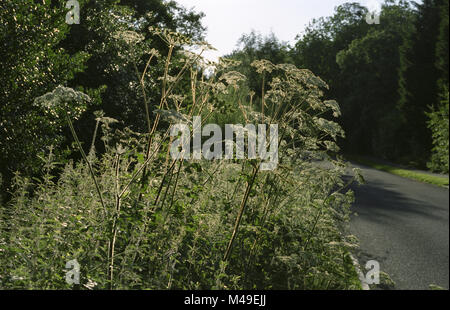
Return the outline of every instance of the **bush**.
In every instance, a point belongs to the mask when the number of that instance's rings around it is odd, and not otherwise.
[[[432,112],[427,114],[428,118],[429,118],[428,125],[432,132],[433,141],[433,145],[431,161],[428,164],[428,166],[431,170],[444,173],[449,173],[449,96],[447,91],[445,100],[442,101],[442,105],[437,109]]]

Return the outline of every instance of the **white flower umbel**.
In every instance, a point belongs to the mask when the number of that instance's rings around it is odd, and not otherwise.
[[[45,112],[48,113],[57,118],[61,117],[62,113],[66,113],[75,119],[78,119],[85,110],[84,103],[91,101],[91,98],[87,95],[79,91],[66,87],[60,85],[51,92],[45,94],[39,97],[34,100],[34,105],[44,108]]]
[[[269,124],[270,130],[269,141],[267,141],[267,124],[248,124],[244,126],[240,124],[225,124],[225,136],[223,136],[222,129],[218,124],[207,124],[202,128],[201,116],[194,116],[192,123],[193,132],[192,133],[187,121],[182,123],[174,124],[171,128],[171,136],[177,138],[171,145],[170,151],[171,157],[175,160],[183,159],[186,160],[192,159],[199,160],[203,158],[207,160],[236,159],[245,159],[245,151],[247,148],[247,159],[261,159],[260,170],[275,170],[278,165],[278,144],[279,140],[278,135],[278,124]],[[209,137],[207,140],[202,142],[202,137]],[[245,144],[245,136],[247,136],[247,144]],[[225,151],[223,154],[223,145],[225,145]],[[191,154],[191,143],[193,149]]]

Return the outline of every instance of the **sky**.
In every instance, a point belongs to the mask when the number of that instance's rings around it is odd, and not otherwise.
[[[175,0],[180,4],[189,9],[194,8],[195,11],[201,11],[207,15],[203,19],[203,25],[207,27],[206,40],[219,51],[210,52],[204,56],[211,60],[215,60],[219,57],[230,53],[234,50],[239,39],[244,33],[248,34],[253,30],[264,35],[269,35],[272,31],[278,39],[293,44],[297,35],[301,33],[313,18],[332,15],[336,6],[349,2],[358,2],[368,7],[370,11],[380,11],[382,0],[287,0]]]

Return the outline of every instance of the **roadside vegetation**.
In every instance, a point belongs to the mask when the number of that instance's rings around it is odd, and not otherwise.
[[[346,158],[360,164],[393,174],[406,178],[410,179],[443,187],[449,187],[449,178],[445,176],[438,176],[408,169],[405,169],[371,160],[367,158],[360,156],[348,156],[347,154]]]
[[[385,1],[379,26],[366,23],[367,8],[355,2],[337,7],[333,16],[313,20],[292,47],[273,36],[263,37],[255,33],[243,35],[238,49],[215,64],[203,58],[204,52],[213,48],[204,39],[203,14],[185,9],[171,0],[80,0],[81,24],[67,25],[65,1],[12,0],[0,2],[0,204],[0,289],[361,289],[350,253],[359,246],[355,237],[347,233],[353,194],[349,187],[354,181],[364,183],[357,168],[352,179],[344,178],[348,166],[339,153],[371,155],[392,161],[448,173],[448,93],[448,0],[427,0],[417,7],[406,1]],[[171,158],[170,149],[175,139],[168,134],[175,124],[184,123],[193,132],[192,116],[202,116],[202,125],[215,124],[222,128],[227,124],[278,124],[279,166],[270,172],[260,169],[261,159],[185,160]],[[66,283],[66,263],[75,260],[80,264],[80,285]],[[325,161],[331,164],[325,168],[317,163]]]
[[[130,7],[104,6],[104,11],[122,15],[111,19],[97,19],[98,25],[87,25],[87,31],[95,32],[98,26],[108,28],[107,45],[101,49],[112,63],[100,63],[107,74],[118,79],[94,89],[77,86],[69,87],[94,66],[80,57],[80,68],[59,85],[42,81],[38,90],[29,83],[30,94],[18,86],[14,95],[6,85],[4,92],[26,107],[22,114],[21,130],[31,136],[22,135],[22,147],[29,146],[27,151],[20,149],[13,124],[2,129],[11,134],[6,142],[10,147],[4,156],[30,159],[30,169],[16,169],[6,186],[9,193],[0,209],[0,289],[359,289],[360,285],[349,252],[357,246],[356,238],[348,234],[347,228],[353,195],[342,177],[346,169],[345,161],[330,158],[338,149],[335,141],[345,133],[335,121],[340,115],[339,105],[335,101],[325,100],[326,83],[307,69],[300,69],[290,64],[275,64],[267,60],[256,60],[251,63],[252,72],[263,79],[258,91],[258,101],[245,84],[246,76],[233,70],[241,63],[226,59],[214,64],[203,59],[202,53],[210,48],[199,36],[163,28],[149,27],[145,21],[129,19]],[[220,118],[225,124],[239,113],[244,124],[279,124],[279,162],[276,170],[261,171],[261,159],[194,161],[172,158],[169,151],[174,139],[168,135],[173,125],[183,123],[192,128],[191,117],[200,114],[205,125]],[[2,5],[1,17],[10,35],[37,13],[60,15],[63,8],[51,9],[50,4],[14,1]],[[80,284],[75,287],[66,281],[66,263],[74,260],[80,264]],[[31,124],[47,124],[47,140],[31,145],[26,141],[42,131]],[[32,65],[25,61],[38,80],[47,75],[39,61]],[[34,35],[35,53],[39,54],[39,44],[48,45],[48,35]],[[55,50],[71,35],[65,25],[66,35],[53,40]],[[313,160],[328,160],[333,167],[321,168]],[[99,50],[93,48],[85,54],[86,59],[98,57]],[[162,11],[171,9],[165,3],[156,1]],[[104,101],[104,96],[117,96],[117,102]],[[97,38],[85,46],[102,45]],[[9,76],[9,85],[20,85]],[[111,105],[122,111],[112,114]],[[64,60],[65,49],[57,49]],[[329,120],[321,117],[326,114],[333,115]],[[359,180],[359,172],[355,169],[355,178]],[[10,49],[11,56],[19,51]],[[94,5],[93,11],[103,7]],[[49,52],[47,57],[57,56]]]

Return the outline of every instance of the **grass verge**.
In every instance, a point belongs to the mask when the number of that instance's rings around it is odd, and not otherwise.
[[[346,155],[347,159],[354,161],[357,163],[368,166],[375,169],[383,171],[400,176],[406,178],[418,181],[435,185],[443,187],[449,187],[449,179],[443,176],[441,177],[420,172],[411,170],[404,169],[386,164],[382,164],[366,158],[359,156],[352,155],[350,156]]]

